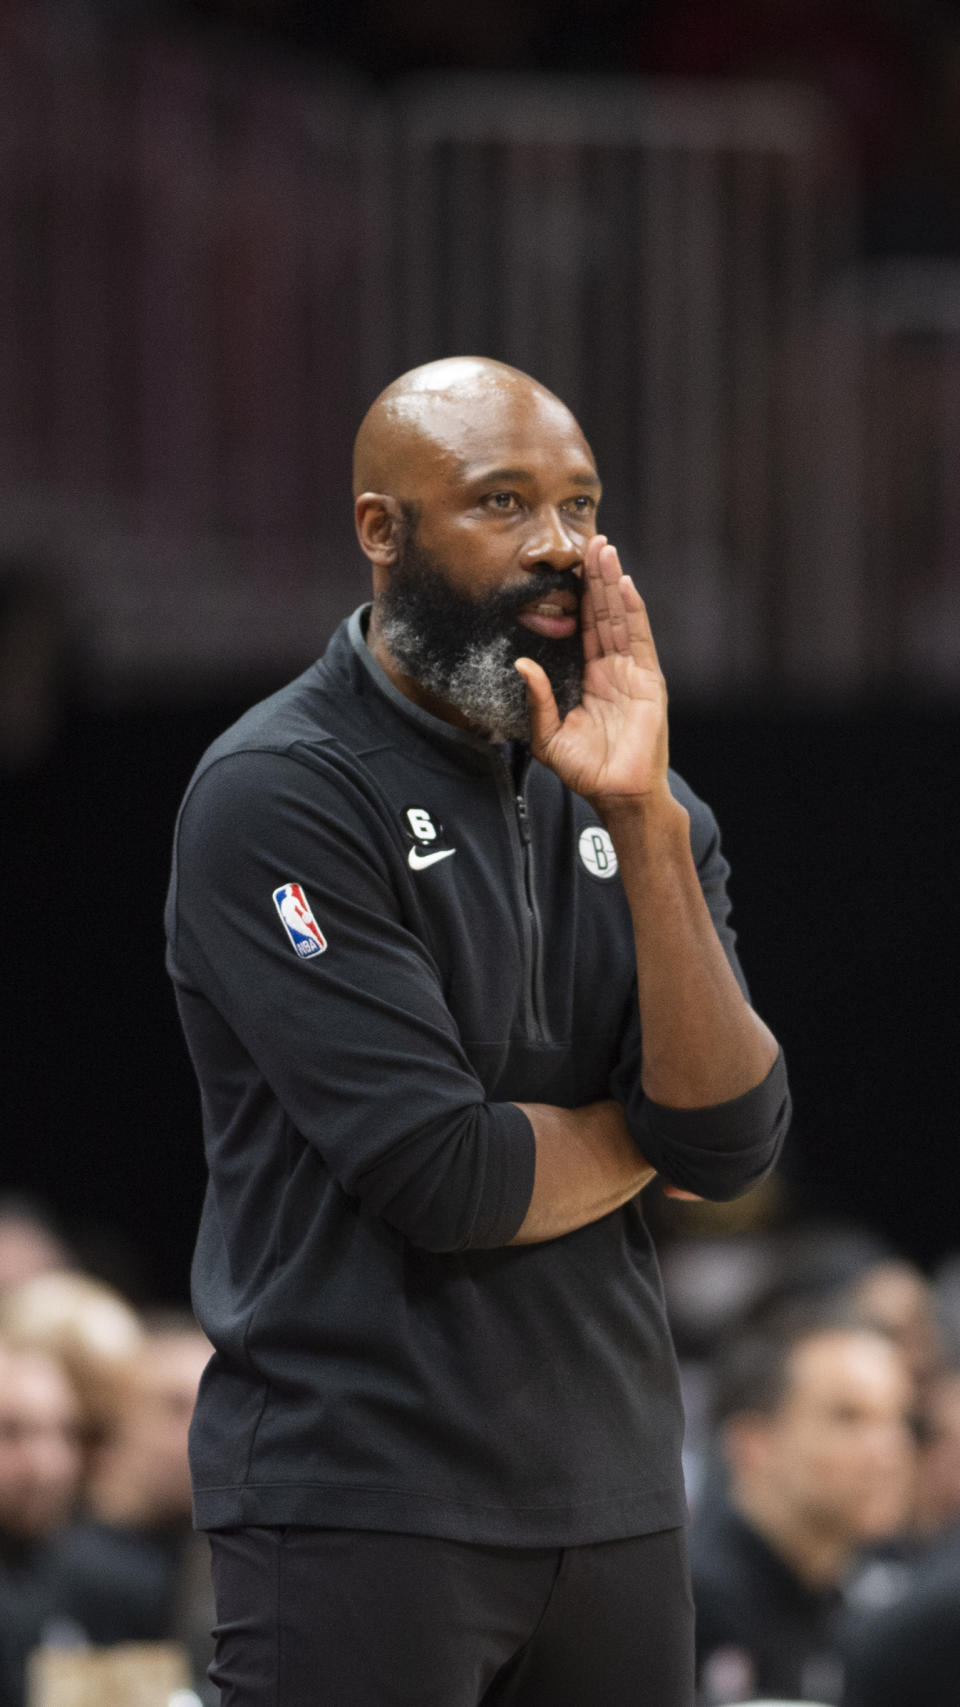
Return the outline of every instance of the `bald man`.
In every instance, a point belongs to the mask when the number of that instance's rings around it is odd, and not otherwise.
[[[789,1104],[779,1046],[749,1005],[727,920],[726,871],[711,813],[667,766],[666,695],[643,602],[596,523],[601,484],[589,446],[567,407],[530,377],[490,360],[456,357],[406,373],[374,402],[356,437],[355,514],[359,543],[373,570],[373,599],[339,627],[322,659],[221,737],[201,760],[180,813],[168,910],[169,964],[201,1091],[210,1180],[195,1259],[195,1310],[214,1347],[191,1432],[196,1519],[211,1532],[219,1621],[216,1677],[225,1707],[690,1707],[693,1669],[676,1371],[639,1193],[657,1170],[675,1194],[734,1197],[774,1165]]]

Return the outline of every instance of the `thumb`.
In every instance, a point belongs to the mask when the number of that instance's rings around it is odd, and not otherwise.
[[[531,749],[537,757],[552,740],[560,727],[561,721],[550,681],[543,667],[530,658],[519,658],[514,665],[526,684],[531,726]]]

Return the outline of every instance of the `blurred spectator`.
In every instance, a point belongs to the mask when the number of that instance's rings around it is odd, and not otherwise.
[[[726,1493],[715,1490],[705,1500],[691,1531],[691,1558],[697,1618],[698,1675],[703,1707],[764,1695],[838,1702],[842,1685],[840,1630],[843,1586],[860,1548],[902,1528],[912,1497],[914,1451],[910,1429],[913,1388],[899,1351],[886,1335],[842,1309],[823,1307],[770,1317],[735,1338],[717,1372],[714,1406],[729,1483]]]
[[[936,1558],[942,1540],[960,1525],[960,1370],[941,1370],[924,1382],[917,1395],[917,1449],[913,1499],[907,1524],[899,1535],[866,1552],[848,1589],[847,1599],[855,1615],[884,1613],[925,1577],[930,1561]]]
[[[43,1351],[18,1349],[0,1342],[0,1707],[21,1707],[25,1659],[56,1607],[55,1571],[47,1543],[67,1522],[80,1482],[82,1462],[79,1434],[79,1405],[68,1377],[56,1359]]]
[[[148,1638],[155,1633],[125,1569],[125,1561],[107,1546],[75,1548],[71,1515],[82,1481],[81,1407],[65,1367],[48,1350],[16,1346],[0,1338],[0,1707],[23,1707],[24,1671],[28,1652],[42,1643],[106,1642]]]
[[[11,1196],[0,1198],[0,1297],[38,1275],[67,1267],[71,1259],[66,1246],[50,1220],[29,1199]]]
[[[944,1359],[944,1345],[938,1321],[932,1289],[918,1268],[904,1259],[890,1258],[871,1264],[849,1288],[849,1301],[852,1309],[885,1329],[898,1346],[917,1385],[918,1393],[922,1395],[941,1367]]]
[[[78,1402],[69,1378],[57,1359],[41,1350],[19,1349],[0,1340],[0,1532],[7,1543],[50,1534],[65,1523],[71,1512],[80,1482],[82,1464],[79,1429],[80,1415]]]
[[[777,1310],[794,1308],[803,1302],[811,1309],[856,1283],[871,1268],[886,1261],[890,1253],[880,1239],[855,1223],[813,1220],[790,1227],[771,1228],[769,1222],[782,1210],[776,1199],[753,1192],[744,1201],[759,1211],[752,1231],[737,1226],[721,1232],[724,1205],[665,1205],[660,1232],[685,1228],[683,1236],[667,1239],[660,1252],[667,1310],[678,1355],[686,1421],[683,1453],[688,1504],[695,1511],[708,1480],[712,1445],[711,1420],[713,1373],[711,1351],[746,1322]]]
[[[151,1320],[132,1367],[132,1377],[112,1436],[88,1490],[89,1520],[74,1533],[72,1556],[83,1560],[89,1547],[92,1561],[103,1545],[110,1547],[136,1589],[146,1632],[160,1639],[172,1637],[181,1642],[190,1655],[198,1688],[203,1689],[207,1666],[213,1656],[212,1628],[215,1619],[207,1537],[193,1533],[187,1439],[201,1374],[213,1349],[190,1315],[169,1315]]]
[[[960,1527],[956,1528],[933,1550],[918,1573],[912,1587],[898,1604],[862,1624],[849,1647],[847,1658],[847,1684],[842,1707],[955,1707],[960,1696]]]
[[[112,1441],[108,1444],[89,1492],[90,1513],[107,1524],[136,1528],[190,1522],[191,1492],[187,1453],[187,1437],[201,1375],[213,1348],[190,1315],[169,1315],[150,1324],[132,1364],[130,1383],[120,1410]]]
[[[955,1368],[938,1374],[928,1389],[923,1408],[923,1431],[918,1461],[916,1509],[916,1526],[921,1533],[936,1534],[953,1525],[960,1525],[960,1369]]]
[[[0,1331],[9,1343],[46,1350],[60,1359],[68,1372],[80,1401],[80,1421],[87,1453],[87,1475],[95,1474],[100,1454],[112,1436],[131,1378],[134,1360],[142,1342],[142,1330],[135,1310],[112,1288],[79,1273],[66,1271],[38,1275],[0,1299]]]
[[[938,1265],[933,1278],[933,1294],[938,1318],[944,1338],[947,1362],[951,1366],[960,1367],[960,1253],[950,1252]]]

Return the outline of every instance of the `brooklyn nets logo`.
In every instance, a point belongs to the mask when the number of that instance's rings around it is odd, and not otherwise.
[[[578,847],[581,860],[588,872],[599,879],[610,879],[617,873],[618,867],[617,857],[609,834],[602,826],[593,825],[584,829],[580,834]]]

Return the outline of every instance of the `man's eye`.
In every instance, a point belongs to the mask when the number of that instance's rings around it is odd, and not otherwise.
[[[517,507],[519,501],[515,493],[504,491],[489,494],[488,501],[495,509],[502,511],[511,511]]]
[[[568,507],[578,515],[587,516],[592,514],[596,508],[596,500],[592,495],[579,494],[568,500]]]

